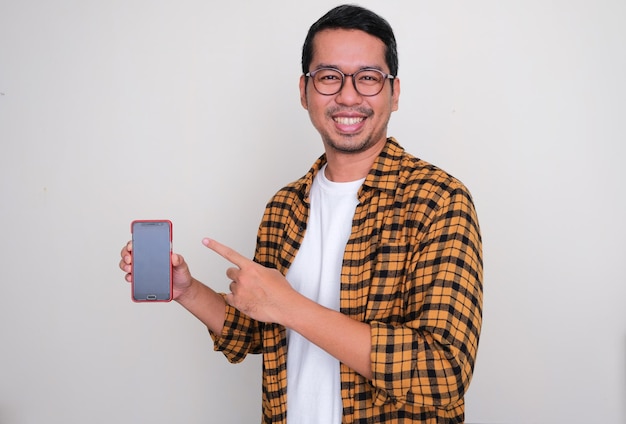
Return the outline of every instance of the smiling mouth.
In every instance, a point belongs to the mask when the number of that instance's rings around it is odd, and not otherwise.
[[[341,125],[355,125],[360,123],[366,118],[362,117],[337,117],[333,118],[335,122]]]

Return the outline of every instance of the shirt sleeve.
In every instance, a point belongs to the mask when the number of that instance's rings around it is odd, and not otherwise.
[[[371,355],[375,404],[380,405],[391,402],[400,407],[406,403],[445,408],[458,402],[464,396],[472,376],[482,320],[482,248],[480,232],[474,207],[469,192],[462,186],[450,191],[448,196],[442,197],[429,223],[416,244],[405,289],[405,320],[402,326],[379,322],[371,322],[372,351]]]
[[[261,353],[262,349],[261,335],[262,331],[260,323],[226,303],[226,307],[225,320],[222,333],[218,335],[211,331],[209,331],[214,343],[214,350],[222,352],[230,363],[238,363],[244,360],[248,353],[254,354]]]

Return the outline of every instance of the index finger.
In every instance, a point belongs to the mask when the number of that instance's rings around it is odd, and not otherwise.
[[[209,238],[205,238],[201,241],[205,246],[212,250],[224,258],[228,261],[240,268],[253,262],[253,261],[242,255],[233,249],[214,240]]]

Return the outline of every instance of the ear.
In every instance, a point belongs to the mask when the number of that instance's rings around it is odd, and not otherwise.
[[[306,92],[306,77],[303,75],[301,75],[299,83],[300,95],[301,104],[305,110],[308,110],[308,104]]]
[[[400,80],[399,78],[395,78],[392,80],[393,88],[392,107],[392,111],[397,111],[399,106],[400,86]]]

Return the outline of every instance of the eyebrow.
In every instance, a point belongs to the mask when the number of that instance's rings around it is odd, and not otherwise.
[[[341,68],[339,65],[321,63],[317,66],[316,66],[314,70],[316,70],[324,68],[332,68],[337,69],[345,73]],[[382,69],[382,67],[375,65],[364,65],[360,67],[354,72],[357,72],[366,69],[373,69],[378,70],[382,72],[386,72]]]

